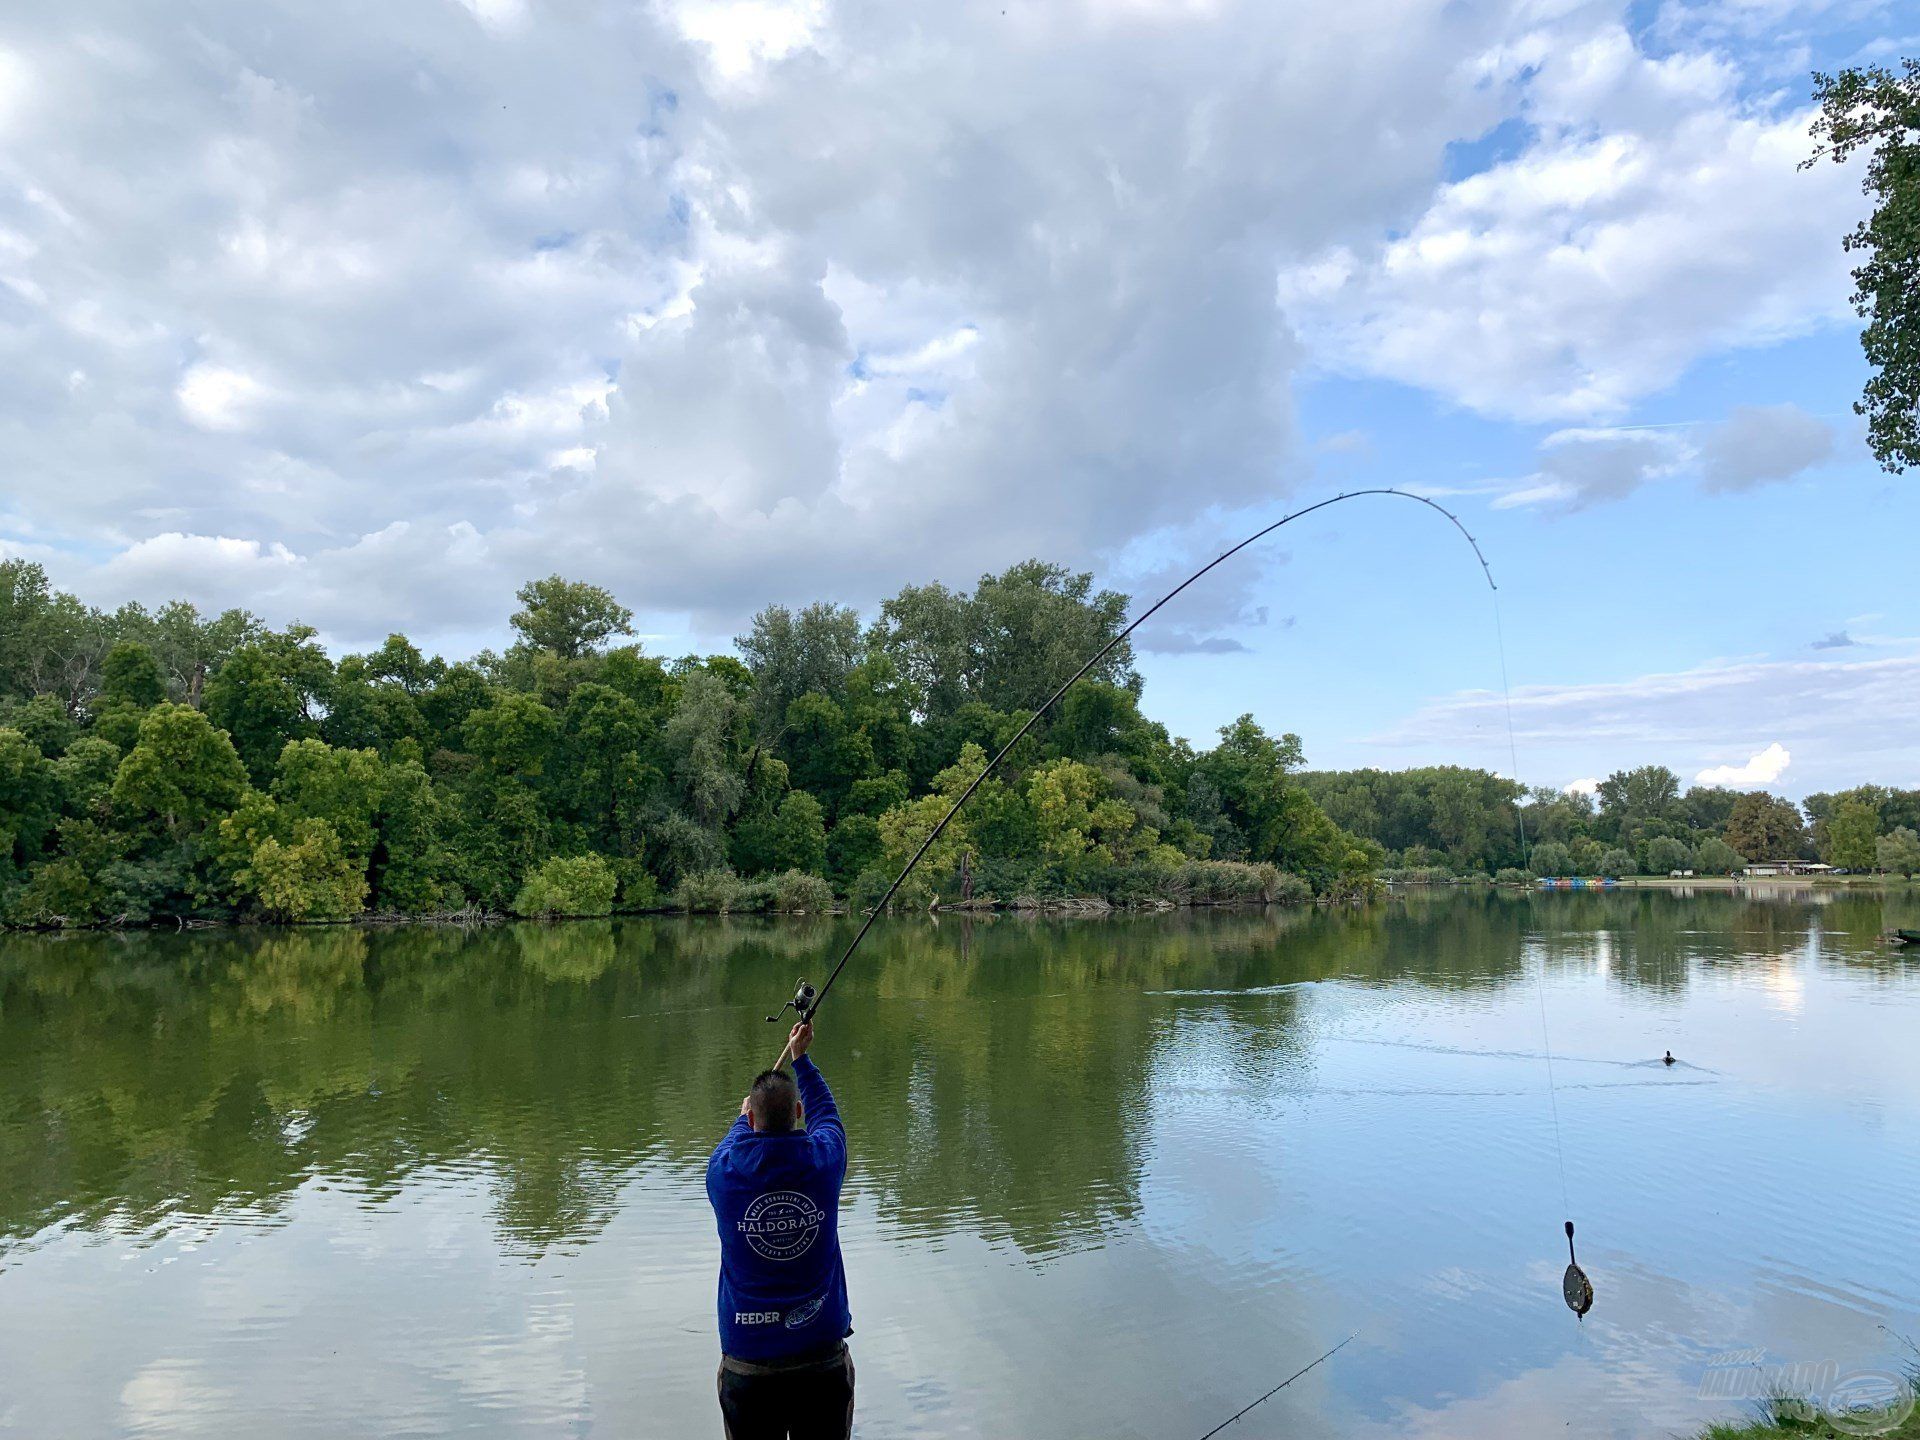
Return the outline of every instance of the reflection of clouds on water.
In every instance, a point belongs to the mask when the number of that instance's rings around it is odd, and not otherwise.
[[[197,1364],[177,1359],[160,1359],[143,1366],[122,1387],[119,1398],[121,1421],[126,1432],[135,1435],[207,1434],[210,1419],[233,1397],[231,1389],[210,1383]]]
[[[1920,1278],[1902,1226],[1920,1175],[1920,968],[1886,953],[1880,904],[1641,894],[1540,897],[1474,893],[1349,909],[1064,921],[1009,917],[969,928],[888,921],[836,989],[818,1050],[855,1140],[845,1219],[866,1434],[1200,1433],[1349,1331],[1361,1340],[1260,1411],[1271,1432],[1433,1436],[1652,1433],[1645,1414],[1672,1415],[1676,1433],[1725,1410],[1697,1398],[1699,1357],[1739,1346],[1870,1361],[1880,1320],[1907,1328]],[[713,1240],[701,1166],[768,1051],[765,1015],[846,939],[848,923],[741,920],[506,927],[476,933],[224,934],[0,945],[0,1354],[27,1356],[33,1410],[0,1398],[0,1431],[32,1418],[39,1433],[110,1433],[131,1379],[154,1433],[200,1406],[200,1433],[335,1433],[492,1427],[518,1434],[699,1432],[711,1422]],[[1558,1299],[1564,1240],[1536,985],[1545,983],[1572,1208],[1599,1309],[1578,1327]],[[1810,1207],[1805,1176],[1847,1175]],[[1797,1010],[1776,1003],[1781,976],[1798,988]]]

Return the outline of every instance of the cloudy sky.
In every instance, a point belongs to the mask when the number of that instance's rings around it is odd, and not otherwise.
[[[1303,735],[1315,765],[1475,762],[1511,771],[1495,633],[1504,626],[1521,776],[1561,785],[1647,760],[1796,794],[1867,778],[1920,785],[1920,609],[1911,580],[1917,482],[1877,471],[1849,408],[1863,377],[1840,237],[1861,213],[1857,172],[1795,169],[1806,152],[1808,70],[1920,52],[1920,20],[1902,0],[958,0],[331,0],[12,0],[0,22],[0,555],[31,557],[94,602],[186,597],[312,623],[342,649],[398,628],[452,653],[499,640],[517,582],[556,570],[612,587],[662,653],[724,644],[760,604],[831,598],[865,607],[908,580],[961,582],[1037,553],[1139,593],[1295,504],[1361,485],[1408,484],[1458,507],[1500,579],[1500,615],[1460,538],[1418,505],[1360,499],[1291,529],[1142,632],[1149,710],[1197,738],[1244,709]]]

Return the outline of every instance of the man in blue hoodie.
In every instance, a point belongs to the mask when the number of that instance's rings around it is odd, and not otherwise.
[[[772,1069],[757,1076],[735,1122],[708,1160],[707,1191],[715,1213],[721,1249],[717,1310],[723,1354],[717,1384],[728,1440],[843,1440],[851,1434],[855,1373],[844,1339],[852,1330],[837,1226],[838,1205],[847,1165],[846,1139],[831,1093],[809,1054],[812,1026],[803,1022],[792,1030],[793,1076]]]

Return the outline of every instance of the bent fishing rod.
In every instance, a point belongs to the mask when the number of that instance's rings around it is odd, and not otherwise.
[[[1025,721],[982,768],[924,838],[865,919],[817,992],[802,979],[793,998],[767,1020],[772,1023],[791,1008],[801,1024],[810,1024],[839,977],[877,920],[940,836],[982,784],[1068,692],[1149,619],[1196,582],[1241,551],[1290,524],[1332,506],[1367,496],[1388,496],[1414,501],[1441,515],[1469,544],[1493,596],[1509,740],[1517,783],[1518,765],[1497,584],[1480,544],[1456,514],[1425,495],[1391,486],[1343,492],[1292,512],[1252,533],[1199,568],[1142,612],[1089,656]],[[1563,1282],[1563,1297],[1569,1309],[1582,1319],[1593,1305],[1593,1286],[1573,1255],[1574,1224],[1570,1218],[1565,1223],[1570,1260]],[[1571,1210],[1549,1045],[1547,1087],[1553,1107],[1554,1140],[1565,1205]],[[1543,1040],[1547,1040],[1544,982],[1535,976],[1540,992]],[[785,1065],[792,1047],[791,1037],[773,1068]],[[1525,845],[1524,815],[1517,807],[1524,853]]]
[[[1040,705],[978,773],[925,837],[866,918],[817,992],[803,980],[793,998],[769,1022],[792,1008],[801,1023],[810,1023],[873,925],[946,828],[981,785],[1066,694],[1149,619],[1193,584],[1235,555],[1283,527],[1333,505],[1368,496],[1392,496],[1416,502],[1440,514],[1467,540],[1492,591],[1499,590],[1483,551],[1458,516],[1425,495],[1393,487],[1377,487],[1341,493],[1296,510],[1254,532],[1201,567],[1149,607],[1100,647]],[[790,1042],[774,1068],[784,1064],[791,1048]]]

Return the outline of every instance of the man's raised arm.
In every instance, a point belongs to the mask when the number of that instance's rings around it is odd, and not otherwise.
[[[794,1074],[804,1111],[808,1134],[817,1148],[828,1148],[836,1151],[843,1167],[846,1159],[846,1138],[832,1094],[824,1078],[808,1054],[813,1036],[811,1024],[795,1025],[791,1040]]]

